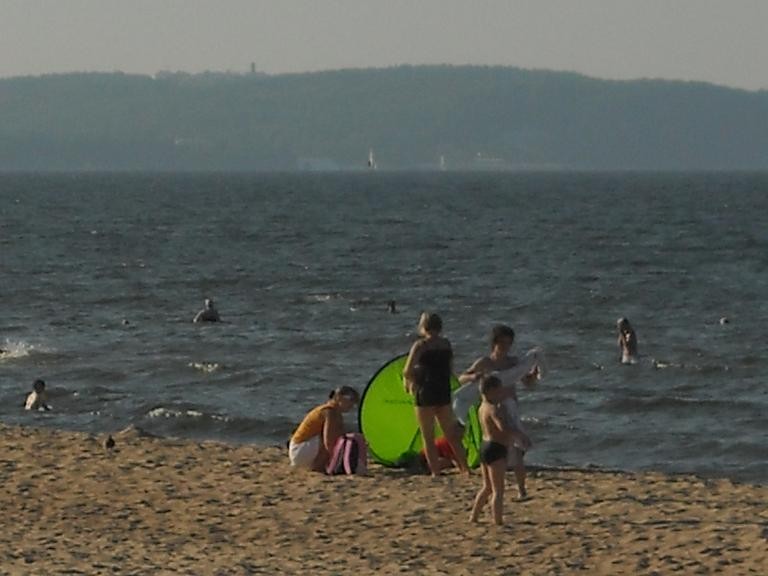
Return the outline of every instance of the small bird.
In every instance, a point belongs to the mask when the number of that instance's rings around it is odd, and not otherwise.
[[[103,445],[106,450],[110,451],[114,448],[116,444],[112,436],[110,434],[106,440],[105,440]]]

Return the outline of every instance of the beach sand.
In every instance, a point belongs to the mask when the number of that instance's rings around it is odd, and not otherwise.
[[[768,574],[768,488],[686,476],[573,471],[537,471],[529,476],[529,500],[517,503],[511,475],[505,506],[507,526],[496,528],[486,516],[481,524],[468,523],[471,501],[480,484],[479,472],[468,478],[452,473],[435,480],[375,466],[367,477],[332,477],[291,471],[283,449],[151,438],[131,429],[114,435],[118,447],[111,452],[102,447],[103,438],[85,434],[0,425],[0,513],[0,574],[678,574]]]

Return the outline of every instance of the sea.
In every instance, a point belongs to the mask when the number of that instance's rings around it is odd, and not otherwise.
[[[421,311],[438,311],[454,348],[458,372],[489,350],[488,333],[495,323],[507,323],[517,331],[516,353],[538,345],[546,352],[546,375],[533,390],[520,389],[520,411],[534,445],[526,460],[535,465],[692,473],[763,484],[768,483],[768,303],[768,174],[743,173],[385,172],[352,173],[146,174],[121,173],[1,174],[0,184],[0,422],[105,434],[133,425],[160,436],[281,446],[305,413],[341,384],[363,389],[381,365],[410,348]],[[641,357],[636,365],[620,365],[615,321],[627,316],[637,332]],[[35,378],[45,379],[53,411],[28,413],[21,408]],[[223,322],[194,325],[191,320],[209,296],[216,301]],[[396,300],[397,314],[388,313],[388,301]]]

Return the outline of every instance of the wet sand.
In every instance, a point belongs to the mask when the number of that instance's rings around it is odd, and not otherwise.
[[[283,449],[151,438],[131,429],[114,435],[117,445],[112,452],[102,447],[102,436],[0,425],[0,574],[664,574],[767,574],[768,566],[768,487],[655,473],[634,474],[585,471],[538,471],[529,476],[529,500],[517,503],[511,475],[505,506],[507,525],[495,528],[486,515],[481,524],[468,523],[471,501],[481,482],[477,471],[468,479],[452,472],[437,480],[373,466],[368,477],[331,477],[291,471]]]

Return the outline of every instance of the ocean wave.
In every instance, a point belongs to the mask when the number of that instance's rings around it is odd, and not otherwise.
[[[317,302],[328,302],[332,300],[341,298],[341,295],[337,293],[319,293],[315,294],[310,294],[306,297],[308,301]]]
[[[115,403],[130,397],[130,393],[126,390],[110,388],[102,385],[87,386],[79,391],[72,392],[72,397],[80,398],[82,402],[93,403],[93,402],[106,403]]]
[[[188,367],[194,368],[194,369],[204,373],[212,373],[217,371],[223,368],[222,364],[211,362],[188,362]]]
[[[536,426],[542,424],[542,420],[538,418],[533,416],[522,416],[520,419],[524,424]]]
[[[745,366],[755,366],[761,364],[763,360],[759,356],[755,355],[747,355],[740,360],[741,364]]]
[[[676,369],[695,372],[703,374],[708,374],[731,371],[729,365],[725,364],[711,364],[679,363],[655,359],[651,359],[651,363],[654,369],[660,370],[671,369]]]
[[[686,409],[698,407],[705,407],[713,409],[724,408],[732,410],[746,410],[751,411],[756,409],[755,404],[747,401],[694,398],[679,396],[665,396],[645,397],[630,396],[626,397],[606,399],[600,408],[618,412],[643,412],[655,409]]]
[[[44,353],[51,352],[50,349],[21,340],[17,341],[16,340],[6,339],[2,345],[0,345],[0,361],[27,357],[34,353]]]
[[[144,414],[144,421],[150,431],[164,435],[179,435],[191,437],[220,439],[228,441],[249,442],[255,439],[281,441],[288,436],[295,426],[295,422],[279,417],[272,417],[265,419],[229,415],[206,411],[198,407],[173,407],[157,406]]]
[[[177,409],[161,407],[156,407],[149,411],[146,415],[149,419],[162,418],[176,418],[207,419],[215,421],[227,422],[231,421],[229,417],[217,414],[207,414],[198,410],[192,409]]]

